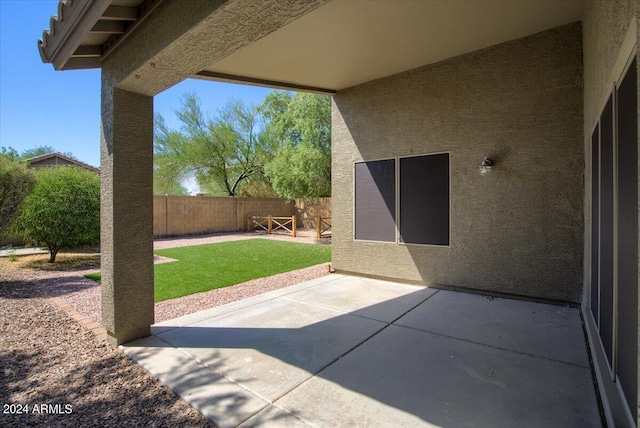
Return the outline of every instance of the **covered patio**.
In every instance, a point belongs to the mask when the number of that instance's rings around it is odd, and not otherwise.
[[[530,420],[532,426],[582,426],[599,423],[600,412],[591,386],[590,358],[605,421],[611,426],[638,426],[640,371],[638,355],[638,78],[637,55],[640,0],[443,0],[421,1],[264,0],[110,0],[60,2],[58,14],[39,44],[42,59],[59,70],[102,69],[101,226],[103,323],[112,344],[137,343],[126,351],[171,383],[171,377],[157,360],[204,371],[213,384],[223,385],[213,393],[193,375],[174,381],[176,391],[190,383],[196,388],[184,397],[229,424],[295,415],[322,424],[328,408],[297,405],[302,396],[336,394],[332,417],[386,417],[444,425],[491,425],[495,414],[506,424]],[[332,94],[332,265],[340,275],[326,284],[304,285],[286,295],[243,303],[232,312],[204,314],[165,326],[154,326],[152,243],[153,96],[189,77]],[[365,400],[343,411],[354,393]],[[542,385],[551,372],[557,389]],[[484,158],[493,162],[490,170],[477,168]],[[273,344],[260,338],[265,329],[275,338]],[[282,382],[268,381],[273,372],[282,374]],[[499,298],[493,299],[461,293],[469,291]],[[353,365],[365,375],[349,377]],[[313,294],[340,285],[339,291]],[[388,379],[365,374],[386,372]],[[415,376],[402,370],[415,366]]]
[[[151,336],[122,345],[125,352],[221,427],[244,426],[435,426],[601,427],[600,411],[578,308],[486,296],[335,274],[276,291],[154,325]]]

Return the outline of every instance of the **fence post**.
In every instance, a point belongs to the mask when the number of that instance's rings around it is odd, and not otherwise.
[[[297,235],[297,224],[296,217],[294,214],[292,217],[292,236],[295,238]]]
[[[247,231],[248,233],[251,229],[251,216],[247,216]]]
[[[268,217],[268,234],[271,234],[272,232],[272,218],[270,214]]]
[[[318,239],[321,238],[322,230],[322,220],[321,216],[318,216],[317,219],[317,237]]]

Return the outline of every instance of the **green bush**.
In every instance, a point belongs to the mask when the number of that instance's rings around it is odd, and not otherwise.
[[[16,162],[4,156],[0,156],[0,239],[8,233],[18,213],[20,207],[24,200],[33,188],[36,181],[34,174],[28,170],[24,164]]]
[[[26,241],[32,244],[47,247],[50,254],[49,262],[53,263],[60,249],[85,245],[94,245],[99,243],[100,229],[100,178],[96,173],[77,167],[60,167],[44,168],[37,171],[37,183],[30,195],[26,198],[14,226],[14,231],[24,237]]]

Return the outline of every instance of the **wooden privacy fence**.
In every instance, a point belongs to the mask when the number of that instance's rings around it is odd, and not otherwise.
[[[318,216],[317,221],[317,238],[320,238],[329,236],[330,235],[324,233],[331,229],[331,218],[324,218],[320,216]]]
[[[281,230],[285,230],[290,233],[295,238],[297,234],[296,216],[286,217],[262,216],[247,216],[247,230],[265,230],[269,234],[275,231]]]

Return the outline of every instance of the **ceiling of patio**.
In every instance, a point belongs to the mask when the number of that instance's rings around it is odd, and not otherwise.
[[[467,0],[395,1],[334,0],[248,46],[206,68],[196,77],[220,80],[253,81],[258,84],[335,91],[410,69],[546,30],[582,19],[585,0],[548,0],[526,1],[500,0]]]

